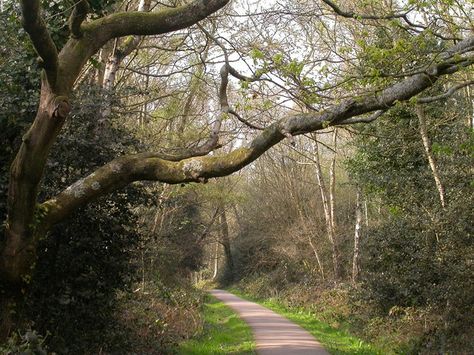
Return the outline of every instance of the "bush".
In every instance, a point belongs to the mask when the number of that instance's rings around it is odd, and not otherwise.
[[[5,355],[14,355],[19,354],[30,355],[47,355],[47,348],[44,344],[46,339],[33,330],[28,330],[23,334],[15,332],[8,338],[4,345],[0,345],[0,352]]]

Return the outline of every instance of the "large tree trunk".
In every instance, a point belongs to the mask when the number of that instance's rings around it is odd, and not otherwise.
[[[67,97],[55,94],[46,79],[43,78],[39,108],[34,123],[23,137],[20,149],[11,167],[8,200],[8,215],[3,242],[1,243],[0,256],[0,287],[8,292],[6,299],[0,304],[2,317],[2,330],[8,330],[11,318],[6,316],[15,303],[21,302],[21,297],[32,272],[36,259],[36,246],[39,239],[45,235],[50,227],[45,217],[48,212],[46,209],[37,207],[38,188],[51,147],[63,124],[70,110],[70,106]]]
[[[1,287],[0,290],[0,344],[6,339],[11,332],[17,328],[19,323],[18,314],[15,310],[17,304],[21,303],[23,298],[21,292],[18,294],[21,290]]]

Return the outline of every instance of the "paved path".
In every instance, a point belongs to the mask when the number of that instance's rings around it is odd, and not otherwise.
[[[255,303],[244,300],[225,291],[219,290],[211,290],[211,294],[229,306],[238,313],[243,320],[248,323],[254,333],[258,355],[330,355],[314,338],[310,333],[292,322],[270,310]]]

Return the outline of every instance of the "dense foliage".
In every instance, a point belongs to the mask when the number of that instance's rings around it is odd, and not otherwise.
[[[469,280],[474,271],[471,259],[474,249],[472,234],[472,213],[473,209],[472,184],[473,134],[464,123],[469,114],[464,104],[451,105],[439,104],[428,110],[429,135],[446,197],[446,207],[442,206],[419,134],[419,121],[410,107],[399,107],[378,124],[362,128],[356,144],[358,148],[357,154],[350,163],[358,183],[368,191],[369,195],[380,199],[380,207],[383,211],[376,224],[366,230],[363,245],[363,288],[367,297],[375,302],[383,314],[397,307],[426,309],[432,318],[431,326],[427,326],[425,345],[443,352],[454,345],[449,341],[460,342],[463,333],[467,344],[473,326],[472,319],[474,289]],[[391,134],[394,130],[399,133],[395,136]],[[461,96],[455,102],[463,101]]]
[[[102,351],[142,350],[148,353],[164,351],[183,337],[188,337],[200,324],[197,309],[201,301],[201,295],[190,290],[186,279],[190,271],[196,269],[201,261],[200,250],[193,241],[191,233],[199,217],[195,205],[183,203],[186,197],[177,196],[167,204],[188,206],[183,210],[179,209],[174,221],[169,223],[166,231],[157,237],[144,224],[137,211],[153,214],[155,206],[154,195],[159,192],[159,186],[136,185],[80,210],[63,223],[56,226],[40,244],[35,272],[29,283],[31,289],[21,310],[26,329],[31,328],[35,331],[21,329],[13,335],[4,351],[25,351],[29,349],[47,349],[60,353],[92,353]],[[50,157],[41,198],[47,198],[116,156],[142,149],[144,145],[114,117],[106,125],[99,126],[100,114],[109,103],[100,87],[88,83],[78,89],[74,98],[76,105]],[[24,133],[35,115],[39,86],[39,69],[34,52],[20,23],[18,9],[8,8],[0,14],[2,26],[8,34],[19,32],[20,36],[2,36],[0,124],[1,145],[0,150],[0,218],[5,221],[9,168]],[[146,271],[147,295],[131,293]],[[150,262],[145,270],[139,260],[142,253],[148,253]],[[196,317],[196,322],[186,323],[185,317]],[[153,307],[155,314],[144,312],[147,307]],[[190,251],[186,254],[182,253],[183,246]],[[47,12],[58,10],[48,7]]]
[[[420,129],[420,121],[413,104],[398,105],[375,124],[358,126],[345,138],[348,157],[339,167],[336,191],[337,234],[345,276],[334,285],[331,264],[330,244],[325,234],[322,204],[312,170],[315,166],[298,163],[302,158],[287,150],[280,158],[280,151],[274,152],[272,156],[261,160],[250,174],[255,181],[247,190],[239,219],[246,221],[239,224],[233,244],[238,274],[238,287],[248,294],[265,298],[275,298],[289,307],[304,307],[318,318],[336,327],[348,327],[355,333],[376,343],[386,351],[399,351],[404,353],[469,352],[472,348],[474,290],[470,280],[473,273],[472,257],[474,250],[472,231],[473,191],[472,181],[473,135],[470,127],[471,107],[461,93],[448,103],[440,102],[424,108],[430,153],[440,180],[445,203],[443,207]],[[362,212],[358,279],[350,279],[354,254],[355,194],[357,186],[364,197],[366,208]],[[325,273],[324,279],[314,251],[318,253]],[[296,144],[304,148],[304,141]]]
[[[2,224],[6,217],[8,180],[8,171],[14,155],[20,144],[22,135],[34,118],[39,93],[40,79],[37,74],[39,70],[33,48],[29,42],[27,34],[22,30],[19,18],[19,10],[12,10],[0,12],[0,24],[5,33],[11,34],[16,33],[20,36],[5,35],[1,36],[0,43],[1,52],[0,59],[0,106],[0,131],[2,144],[0,148],[0,217]]]

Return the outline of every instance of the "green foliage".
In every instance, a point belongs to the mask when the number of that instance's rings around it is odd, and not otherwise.
[[[252,332],[248,325],[243,321],[228,307],[211,296],[207,296],[206,301],[203,307],[204,323],[202,332],[198,337],[183,343],[179,347],[178,354],[199,354],[203,355],[212,354],[255,354],[255,344],[253,340]]]
[[[19,9],[9,4],[5,6],[4,12],[0,12],[0,25],[4,33],[0,38],[0,119],[0,164],[0,224],[6,219],[6,208],[9,168],[16,152],[20,145],[22,136],[34,118],[39,95],[39,70],[34,52],[27,35],[21,27]],[[4,234],[0,232],[2,239]]]
[[[46,341],[52,350],[62,353],[94,352],[101,347],[105,349],[114,344],[113,332],[107,331],[117,326],[112,320],[117,307],[116,292],[130,285],[134,277],[134,267],[130,260],[139,240],[139,234],[132,226],[137,223],[137,218],[130,209],[131,204],[143,203],[148,198],[138,188],[130,187],[124,192],[105,198],[80,210],[64,223],[53,228],[48,237],[40,242],[35,272],[30,283],[30,290],[24,311],[27,318],[33,321],[35,328],[42,333],[52,333]],[[126,132],[111,125],[100,128],[100,140],[90,141],[97,129],[97,124],[101,108],[100,91],[93,87],[77,91],[79,95],[75,99],[77,105],[55,147],[49,161],[49,166],[44,179],[44,187],[41,198],[53,195],[83,176],[92,169],[104,164],[121,152],[129,151],[135,145],[133,139]],[[42,211],[37,212],[39,218]]]
[[[192,288],[182,280],[171,286],[167,286],[157,281],[152,281],[136,284],[134,292],[122,291],[117,293],[118,307],[111,321],[116,323],[112,331],[113,344],[107,349],[110,353],[162,354],[175,353],[178,343],[190,338],[202,329],[202,319],[200,311],[204,298],[202,291]]]
[[[466,315],[473,313],[474,291],[472,284],[467,281],[474,272],[470,259],[474,250],[471,226],[473,206],[470,169],[473,159],[469,152],[472,145],[472,133],[463,123],[466,112],[461,99],[455,104],[448,108],[444,105],[432,106],[428,112],[429,139],[433,142],[432,148],[445,193],[446,207],[442,207],[422,143],[417,118],[409,107],[399,106],[381,122],[360,128],[361,135],[357,138],[357,154],[350,161],[349,167],[358,184],[374,198],[379,199],[382,212],[370,229],[366,230],[361,247],[364,291],[360,297],[378,307],[378,315],[388,315],[395,307],[425,309],[433,321],[424,331],[419,343],[414,345],[417,349],[428,348],[430,352],[469,347],[469,341],[458,339],[467,339],[473,328],[472,317]],[[450,115],[457,120],[447,119]],[[437,310],[433,315],[429,310]]]
[[[29,330],[22,334],[14,332],[7,340],[4,344],[0,344],[0,352],[5,355],[27,354],[36,355],[47,355],[47,348],[44,344],[45,342],[45,338],[38,334],[36,331]]]
[[[230,291],[241,297],[256,302],[293,321],[308,331],[332,354],[351,354],[368,355],[383,354],[382,350],[377,348],[350,334],[345,327],[341,324],[333,326],[320,319],[320,313],[316,312],[308,307],[308,303],[304,306],[294,304],[289,299],[282,295],[274,297],[263,296],[244,292],[234,288]],[[291,290],[292,294],[304,292],[300,287]],[[327,303],[326,307],[331,307]],[[332,322],[334,319],[329,318]]]
[[[264,54],[261,50],[257,48],[253,48],[250,53],[250,57],[254,60],[255,63],[258,60],[263,60],[265,59],[265,55]]]

